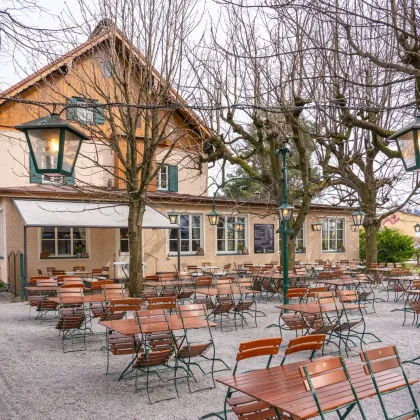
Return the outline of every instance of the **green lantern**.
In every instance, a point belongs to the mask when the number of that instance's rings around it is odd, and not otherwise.
[[[81,146],[83,140],[90,139],[85,134],[72,126],[56,114],[52,114],[14,127],[24,133],[28,144],[30,153],[36,172],[40,174],[48,174],[52,176],[71,176],[73,172]]]

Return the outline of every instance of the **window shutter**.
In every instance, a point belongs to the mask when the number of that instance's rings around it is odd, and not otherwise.
[[[97,107],[99,108],[94,108],[95,114],[95,120],[96,124],[104,124],[105,122],[105,109],[101,107]],[[98,101],[94,101],[97,103],[98,103]]]
[[[67,108],[66,111],[66,119],[69,120],[77,120],[77,108],[75,107],[71,107],[73,108]],[[77,98],[70,98],[66,100],[67,105],[75,104],[78,102]]]
[[[30,169],[30,183],[42,183],[42,175],[37,173],[35,169],[35,166],[32,159],[31,155],[29,155],[30,166],[29,171]]]
[[[169,165],[168,168],[168,180],[169,182],[168,187],[168,191],[174,192],[178,192],[178,166],[176,165]]]

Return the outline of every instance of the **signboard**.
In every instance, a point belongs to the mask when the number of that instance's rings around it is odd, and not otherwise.
[[[274,224],[254,224],[254,253],[274,253]]]

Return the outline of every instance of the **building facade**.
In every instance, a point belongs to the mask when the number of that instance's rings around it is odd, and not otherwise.
[[[199,265],[206,262],[222,267],[226,264],[252,261],[260,264],[279,261],[278,221],[273,206],[259,199],[237,201],[217,198],[217,211],[223,215],[217,226],[210,226],[206,216],[211,210],[212,198],[208,196],[208,165],[196,168],[191,163],[194,156],[188,156],[188,148],[182,149],[175,148],[159,171],[156,181],[151,184],[148,193],[151,206],[163,214],[173,211],[178,212],[181,229],[181,263]],[[64,186],[60,181],[48,179],[35,173],[24,137],[13,126],[44,116],[19,101],[3,101],[0,105],[0,153],[1,157],[0,198],[0,280],[7,283],[10,276],[10,254],[24,251],[24,223],[13,202],[13,198],[71,201],[105,201],[111,203],[125,202],[121,169],[112,150],[95,143],[95,138],[84,143],[73,176],[67,178]],[[80,214],[80,223],[73,226],[58,226],[32,227],[27,229],[27,272],[29,277],[52,266],[58,269],[71,270],[73,266],[84,265],[88,269],[111,266],[111,276],[122,277],[122,272],[112,269],[114,262],[127,261],[129,256],[128,232],[126,228],[83,228],[83,214]],[[358,259],[358,234],[350,231],[352,209],[319,205],[313,205],[296,242],[296,260],[307,262],[319,259],[332,261]],[[87,64],[94,69],[96,80],[108,82],[102,55],[99,60],[94,50],[107,36],[100,35],[7,90],[3,95],[11,98],[35,101],[53,97],[61,88],[63,96],[77,102],[76,92],[69,90],[68,83],[63,83],[63,78],[69,78],[79,67]],[[177,235],[175,230],[152,229],[144,231],[146,274],[162,271],[174,271],[177,267]],[[173,124],[200,125],[195,143],[203,146],[207,130],[198,119],[189,115],[178,115]],[[87,108],[76,109],[62,116],[77,124],[77,118],[89,118],[92,125],[107,124],[100,114],[87,115]],[[90,157],[94,152],[103,167],[112,168],[112,172],[92,166]],[[246,227],[240,232],[235,232],[233,224],[239,217]],[[312,231],[311,223],[323,219],[322,231]],[[157,163],[165,152],[167,145],[163,144],[156,156]],[[140,143],[143,135],[144,124],[139,124],[138,135]],[[55,71],[67,65],[65,75]]]

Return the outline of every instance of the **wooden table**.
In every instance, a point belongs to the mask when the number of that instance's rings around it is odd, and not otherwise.
[[[308,419],[318,415],[318,410],[311,392],[305,390],[304,381],[299,372],[299,367],[309,363],[309,361],[301,361],[295,363],[242,373],[222,379],[215,379],[220,383],[276,407],[281,411],[285,411],[295,419]],[[345,403],[354,401],[349,384],[343,382],[327,386],[316,391],[324,411],[330,410]],[[362,364],[347,360],[346,365],[351,377],[352,382],[359,399],[363,399],[375,396],[376,392],[370,376],[365,374]],[[394,372],[385,372],[381,378],[381,392],[391,391],[406,384],[403,376]],[[413,384],[419,381],[411,379],[409,384]]]
[[[41,292],[46,291],[44,292],[58,291],[60,288],[60,286],[44,286],[46,287],[40,286],[26,286],[25,289],[26,290],[29,292]]]
[[[61,300],[60,297],[52,297],[47,300],[52,301],[57,303],[61,303],[65,305],[76,305],[85,303],[104,302],[116,298],[115,296],[106,298],[104,294],[92,294],[94,295],[74,296],[67,296],[62,296]]]
[[[364,308],[365,306],[351,303],[341,304],[343,303],[326,303],[322,304],[314,303],[298,303],[296,304],[289,304],[275,305],[276,308],[288,311],[299,312],[310,314],[318,314],[327,312],[331,312],[349,310],[356,310],[360,308]]]
[[[354,279],[345,279],[323,280],[317,280],[316,283],[319,283],[334,287],[336,289],[340,287],[352,286],[356,286],[356,289],[363,284],[370,284],[370,282],[366,280],[360,280],[356,278],[352,278]]]
[[[185,324],[185,329],[195,329],[204,328],[208,326],[212,327],[216,327],[219,325],[201,318],[188,318],[184,319],[184,326],[178,315],[168,315],[167,320],[168,318],[169,327],[172,331],[183,330]],[[124,335],[132,335],[140,333],[140,328],[135,318],[109,321],[101,321],[100,324],[111,330]],[[159,332],[167,330],[167,324],[163,322],[148,323],[143,325],[143,333],[147,334]]]
[[[218,287],[220,288],[212,287],[202,287],[194,289],[188,290],[186,291],[209,296],[228,295],[241,294],[259,294],[262,292],[260,291],[244,288],[239,288],[238,286],[226,287]]]

